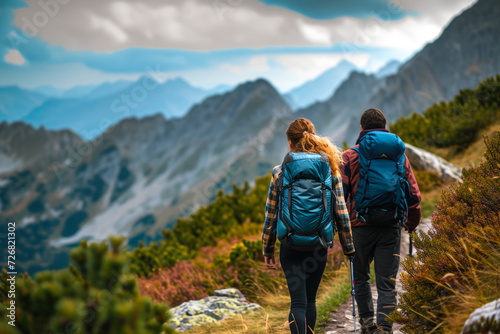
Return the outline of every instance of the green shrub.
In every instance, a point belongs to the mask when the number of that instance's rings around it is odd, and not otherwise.
[[[162,232],[164,240],[159,242],[153,242],[147,246],[141,245],[131,252],[131,270],[139,276],[147,276],[156,272],[161,268],[171,268],[180,260],[186,260],[195,258],[202,247],[214,246],[222,240],[229,240],[235,237],[239,238],[260,233],[264,219],[264,204],[267,197],[270,175],[256,179],[255,185],[252,189],[247,182],[241,187],[233,185],[233,192],[229,194],[224,194],[221,189],[212,203],[199,209],[188,218],[179,218],[175,226]]]
[[[450,102],[435,103],[421,114],[414,113],[408,117],[403,117],[391,124],[390,128],[392,132],[400,136],[406,142],[423,148],[442,147],[452,147],[461,150],[469,146],[476,138],[479,131],[498,119],[500,112],[500,74],[493,77],[489,77],[483,81],[474,89],[464,89]]]
[[[10,329],[10,333],[34,333],[38,334],[51,333],[107,333],[111,334],[140,333],[174,333],[165,323],[170,319],[165,305],[154,303],[148,298],[140,295],[135,277],[128,272],[128,256],[120,247],[125,238],[120,237],[110,237],[111,250],[109,250],[107,242],[93,243],[82,242],[80,246],[72,250],[70,256],[75,265],[63,270],[39,272],[34,279],[26,275],[18,276],[16,282],[16,327]],[[8,284],[5,270],[0,281],[1,300],[0,315],[5,320],[8,300],[4,292]]]
[[[485,153],[485,162],[476,168],[463,171],[463,182],[448,192],[444,192],[435,212],[432,217],[432,229],[426,234],[419,234],[414,243],[417,253],[415,257],[406,259],[403,264],[406,272],[401,275],[403,287],[407,292],[401,296],[400,311],[392,314],[393,320],[404,325],[403,331],[407,333],[458,333],[471,312],[483,304],[500,298],[500,195],[500,132],[496,132],[492,140],[485,139],[487,149]]]

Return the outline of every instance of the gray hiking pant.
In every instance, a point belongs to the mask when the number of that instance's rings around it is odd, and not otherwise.
[[[353,240],[356,252],[353,264],[355,293],[355,297],[358,308],[358,313],[361,318],[370,317],[374,317],[374,311],[370,280],[370,264],[374,259],[375,265],[376,286],[378,291],[376,322],[379,326],[387,330],[392,329],[392,324],[384,319],[395,309],[397,304],[396,289],[396,278],[398,271],[400,259],[399,256],[400,252],[401,228],[361,226],[352,228]]]

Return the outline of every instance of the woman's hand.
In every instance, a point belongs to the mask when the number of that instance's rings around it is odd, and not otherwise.
[[[268,269],[275,270],[276,270],[275,261],[274,255],[270,256],[264,256],[265,264],[266,265]]]

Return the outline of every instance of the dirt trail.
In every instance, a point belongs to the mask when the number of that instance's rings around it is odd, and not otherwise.
[[[338,308],[337,311],[330,313],[330,318],[329,322],[325,328],[325,334],[349,334],[354,332],[354,325],[352,313],[352,299],[350,296],[349,299]],[[409,236],[407,232],[403,230],[401,244],[401,261],[409,255]],[[426,231],[430,228],[431,224],[430,218],[426,218],[418,226],[417,230]],[[403,291],[400,281],[400,274],[403,269],[400,264],[396,287],[399,296]],[[374,282],[372,285],[372,293],[374,301],[374,309],[376,309],[377,292],[375,284]],[[358,310],[356,306],[356,325],[357,333],[361,333],[359,322]],[[393,329],[393,334],[400,334],[401,325],[394,324]]]

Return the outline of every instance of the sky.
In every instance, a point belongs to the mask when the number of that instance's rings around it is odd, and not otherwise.
[[[374,72],[391,60],[405,61],[424,46],[438,37],[452,18],[473,4],[474,0],[199,0],[107,0],[0,0],[0,86],[15,85],[30,89],[45,85],[66,89],[79,85],[96,84],[124,79],[135,80],[147,73],[153,73],[159,82],[179,76],[195,86],[209,88],[222,84],[233,85],[262,77],[268,80],[283,93],[319,75],[344,59],[366,72]]]

